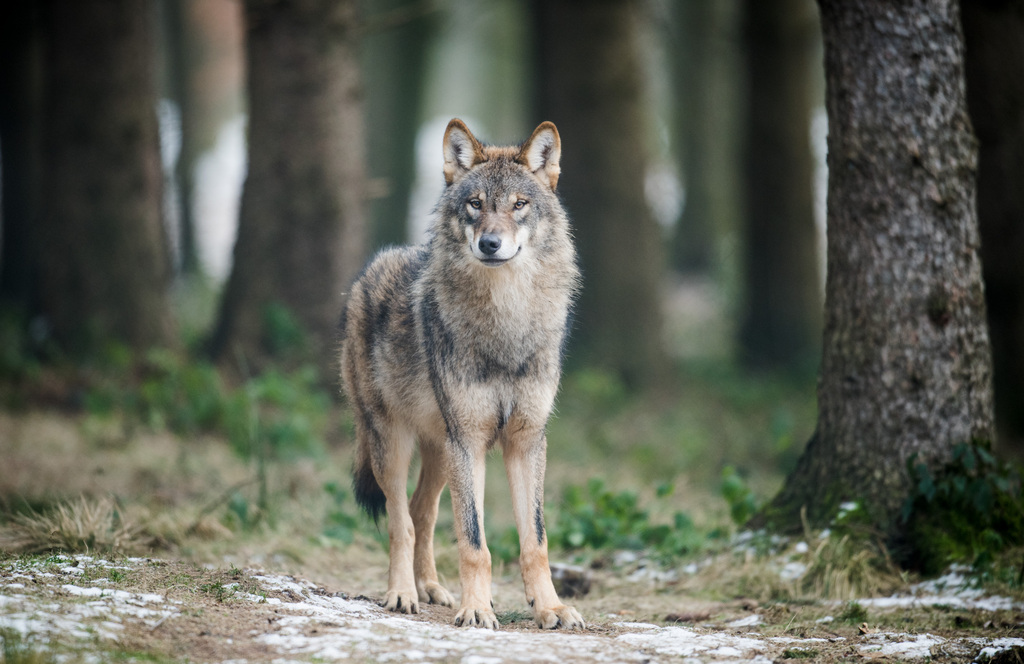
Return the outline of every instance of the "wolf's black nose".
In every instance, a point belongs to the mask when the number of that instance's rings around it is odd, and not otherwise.
[[[479,240],[478,245],[481,252],[488,256],[494,255],[499,249],[501,245],[501,240],[499,236],[492,234],[483,234]]]

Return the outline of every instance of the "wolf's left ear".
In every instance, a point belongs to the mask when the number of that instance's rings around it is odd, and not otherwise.
[[[476,164],[486,160],[482,146],[460,119],[456,118],[450,121],[444,134],[443,145],[444,164],[443,169],[446,182],[450,186],[457,177],[468,171]]]
[[[547,182],[552,190],[556,188],[560,172],[559,162],[560,158],[560,139],[557,129],[551,121],[545,121],[536,128],[531,136],[523,145],[516,159],[543,180]]]

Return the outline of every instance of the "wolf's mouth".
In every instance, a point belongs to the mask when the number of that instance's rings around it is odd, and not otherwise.
[[[478,259],[480,262],[489,267],[497,267],[502,265],[514,259],[521,251],[522,247],[520,247],[513,256],[505,259],[494,258]]]

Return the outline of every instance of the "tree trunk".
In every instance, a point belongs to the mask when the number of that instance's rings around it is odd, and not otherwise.
[[[885,0],[821,0],[829,119],[828,260],[822,366],[819,379],[817,431],[779,494],[761,516],[775,527],[798,529],[803,506],[812,525],[827,526],[841,501],[859,501],[883,528],[892,528],[909,487],[905,463],[916,452],[926,464],[946,461],[957,443],[992,440],[993,424],[990,351],[986,329],[975,199],[976,152],[967,115],[964,88],[963,49],[957,3],[944,0],[917,0],[894,4]]]
[[[200,272],[196,234],[196,224],[193,212],[194,194],[193,172],[198,155],[196,151],[195,130],[197,120],[196,105],[192,97],[192,88],[189,84],[190,74],[195,66],[197,44],[191,33],[187,18],[190,3],[185,0],[162,0],[159,4],[163,29],[163,48],[165,84],[166,91],[178,107],[179,119],[180,143],[178,155],[174,165],[174,181],[178,206],[178,219],[175,242],[177,263],[176,268],[182,275],[193,276]]]
[[[718,0],[686,0],[672,3],[674,33],[672,38],[673,90],[675,99],[673,112],[675,147],[685,189],[685,205],[673,231],[670,261],[672,267],[680,273],[708,275],[716,270],[718,238],[727,230],[735,228],[736,207],[735,140],[738,72],[728,47],[736,16],[735,3]]]
[[[212,346],[214,356],[234,366],[241,356],[250,368],[259,368],[273,351],[276,343],[266,325],[269,306],[278,305],[288,309],[308,334],[310,353],[325,367],[332,361],[334,335],[343,292],[362,263],[364,218],[363,135],[355,41],[356,18],[355,1],[313,0],[298,1],[248,0],[245,5],[249,101],[249,168],[243,191],[233,267],[226,287]]]
[[[585,281],[573,333],[575,350],[570,353],[593,365],[607,367],[635,387],[652,381],[664,371],[666,359],[662,343],[660,281],[663,274],[663,238],[645,202],[644,187],[648,119],[644,112],[643,77],[637,42],[635,3],[625,0],[582,2],[578,0],[536,0],[533,5],[537,33],[540,116],[556,123],[562,136],[562,174],[558,185],[573,222]]]
[[[962,18],[965,36],[967,99],[973,125],[979,141],[978,204],[982,259],[993,357],[996,414],[1000,452],[1024,460],[1024,0],[964,0]]]
[[[0,303],[15,308],[28,315],[38,313],[38,263],[34,240],[36,210],[34,184],[38,166],[39,65],[38,20],[35,2],[11,3],[0,12],[0,155],[2,159],[2,203],[0,239]]]
[[[810,142],[810,119],[812,104],[812,67],[817,29],[813,4],[808,0],[747,0],[743,3],[744,43],[747,66],[746,131],[743,185],[745,200],[743,239],[743,274],[744,292],[738,355],[745,366],[757,369],[796,369],[811,366],[818,350],[821,328],[821,300],[812,186],[814,165]]]
[[[160,211],[162,178],[155,104],[154,55],[155,20],[152,3],[129,0],[108,1],[52,0],[43,4],[46,51],[46,81],[39,234],[42,306],[57,341],[72,351],[85,351],[111,336],[138,348],[171,341],[167,292],[169,265]]]
[[[418,0],[376,0],[363,3],[374,8],[364,16],[368,31],[362,45],[363,71],[374,84],[367,87],[366,104],[368,159],[367,167],[374,186],[374,195],[369,205],[372,233],[372,246],[378,247],[408,243],[409,198],[415,175],[415,145],[421,117],[420,112],[426,75],[427,47],[436,17],[425,12],[434,8]]]

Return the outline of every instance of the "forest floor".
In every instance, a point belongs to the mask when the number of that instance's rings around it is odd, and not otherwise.
[[[198,662],[460,662],[479,664],[510,662],[691,662],[812,660],[816,662],[879,661],[1020,662],[1024,652],[1024,604],[1007,598],[987,597],[963,586],[963,578],[953,574],[892,597],[864,599],[854,604],[834,602],[760,604],[754,600],[703,601],[658,589],[652,578],[634,572],[632,581],[612,579],[623,570],[594,571],[594,590],[576,603],[589,623],[584,631],[538,631],[525,610],[501,611],[501,599],[518,583],[511,572],[496,582],[502,628],[496,631],[451,626],[455,610],[427,605],[419,615],[400,616],[379,608],[377,598],[353,594],[344,584],[323,586],[309,579],[251,568],[204,566],[189,562],[144,558],[105,559],[86,555],[11,558],[0,563],[0,628],[7,662],[177,661]],[[369,570],[348,568],[345,573],[358,578]]]
[[[138,365],[114,355],[93,365],[59,370],[27,364],[0,383],[0,657],[2,664],[157,662],[233,663],[256,662],[690,662],[811,660],[815,662],[891,661],[1024,663],[1024,596],[1020,568],[1023,551],[1011,551],[989,577],[960,567],[932,581],[894,567],[885,549],[834,529],[782,540],[738,531],[735,524],[778,488],[815,426],[814,378],[783,379],[745,374],[729,364],[727,316],[712,291],[676,288],[671,342],[679,361],[674,383],[655,393],[630,394],[610,376],[585,368],[568,371],[549,430],[545,509],[552,560],[589,580],[589,590],[571,599],[588,624],[581,632],[537,630],[522,592],[507,484],[500,458],[488,462],[485,532],[494,560],[493,593],[501,630],[453,627],[455,610],[427,605],[414,617],[389,613],[377,606],[387,582],[386,531],[358,514],[348,489],[352,455],[351,415],[301,373],[269,372],[242,385],[227,385],[196,358],[157,352]],[[443,495],[435,545],[440,580],[458,597],[458,565],[449,497]]]

